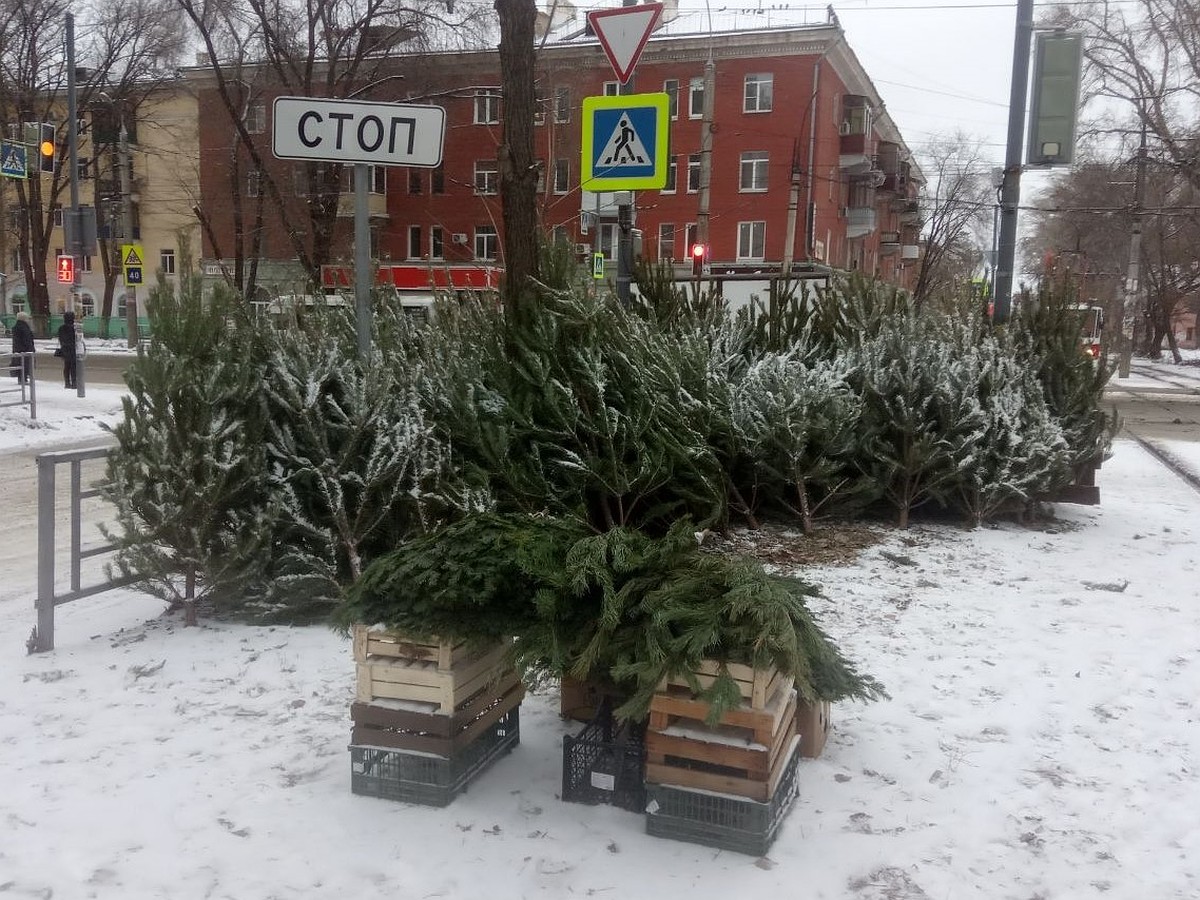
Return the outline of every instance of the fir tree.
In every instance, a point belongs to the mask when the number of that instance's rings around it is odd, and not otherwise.
[[[258,592],[273,531],[265,500],[261,421],[254,409],[261,369],[253,330],[242,308],[220,290],[206,303],[188,259],[181,258],[181,284],[177,297],[161,277],[148,305],[153,336],[126,373],[130,395],[123,400],[124,419],[111,429],[117,444],[109,458],[105,496],[115,505],[117,529],[109,536],[118,543],[114,567],[169,603],[184,608],[187,624],[196,624],[196,604],[207,599],[236,605]]]

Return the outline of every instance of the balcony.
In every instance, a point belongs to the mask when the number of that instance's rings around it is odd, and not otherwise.
[[[915,244],[909,245],[902,245],[900,249],[900,258],[904,261],[914,261],[920,259],[920,246]]]
[[[874,232],[877,227],[877,221],[876,210],[872,207],[849,207],[846,211],[847,228],[846,235],[848,239],[862,238]]]
[[[890,255],[900,251],[900,233],[896,231],[881,232],[880,239],[880,247],[879,251],[881,255]]]
[[[368,214],[371,219],[384,219],[388,218],[386,195],[378,193],[369,193],[367,198],[368,202]],[[353,190],[340,192],[338,200],[338,218],[354,218],[355,196]]]
[[[839,167],[843,173],[851,176],[868,174],[875,169],[876,141],[872,136],[864,133],[843,133],[840,138],[839,157]]]

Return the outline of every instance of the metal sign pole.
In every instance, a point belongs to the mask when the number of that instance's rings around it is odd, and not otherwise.
[[[354,193],[355,297],[357,347],[359,359],[365,363],[369,357],[371,345],[371,288],[373,279],[370,262],[371,258],[368,198],[369,180],[369,165],[357,162],[354,166],[355,188]]]

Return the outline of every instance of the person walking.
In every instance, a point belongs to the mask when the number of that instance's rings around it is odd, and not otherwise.
[[[33,359],[29,357],[17,357],[16,354],[33,353],[35,349],[33,332],[29,323],[29,314],[21,310],[17,315],[12,334],[13,371],[18,380],[18,384],[25,384],[32,376]]]
[[[77,339],[75,323],[75,313],[69,310],[64,313],[64,321],[57,331],[59,346],[58,354],[63,358],[64,388],[76,388]]]

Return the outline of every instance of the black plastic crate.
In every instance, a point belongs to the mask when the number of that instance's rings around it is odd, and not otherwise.
[[[612,713],[612,698],[604,697],[594,717],[577,736],[564,736],[561,800],[568,802],[611,805],[634,812],[642,812],[645,805],[645,722],[617,722]]]
[[[781,823],[798,794],[797,772],[800,755],[797,741],[793,741],[785,767],[772,800],[764,802],[668,785],[646,784],[646,832],[651,835],[696,843],[757,856],[765,855],[775,838]]]
[[[355,794],[433,806],[446,806],[495,760],[512,750],[519,742],[519,704],[505,714],[475,740],[457,753],[447,758],[423,753],[351,745],[352,770],[351,790]]]

